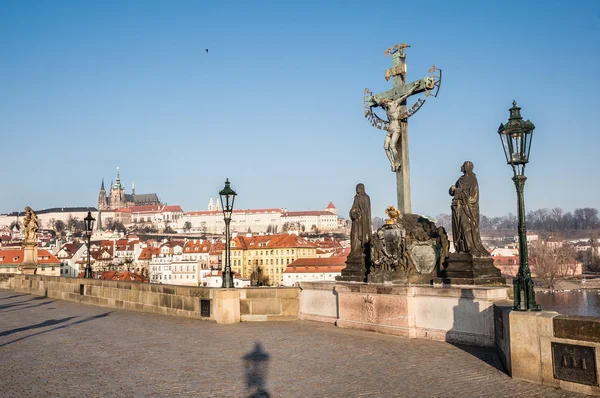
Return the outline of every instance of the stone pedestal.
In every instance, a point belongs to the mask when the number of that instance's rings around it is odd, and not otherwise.
[[[366,282],[366,271],[364,259],[360,258],[350,258],[350,256],[346,262],[346,268],[341,271],[341,276],[336,276],[336,281],[353,282]]]
[[[240,310],[240,294],[239,290],[233,289],[221,290],[216,292],[216,304],[215,319],[218,324],[230,324],[239,323],[241,319]]]
[[[405,286],[357,283],[303,282],[300,297],[300,319],[331,323],[335,322],[337,327],[370,331],[412,338],[421,338],[465,344],[494,347],[494,327],[493,306],[494,302],[507,299],[507,287],[411,285]]]
[[[32,275],[36,274],[37,268],[38,250],[38,246],[37,242],[29,242],[27,241],[23,243],[24,258],[22,264],[18,268],[21,273],[29,275]]]
[[[474,257],[469,253],[451,253],[447,259],[444,267],[439,273],[439,277],[434,279],[434,283],[450,284],[455,285],[505,285],[505,278],[502,277],[500,270],[493,265],[493,258],[489,257]]]

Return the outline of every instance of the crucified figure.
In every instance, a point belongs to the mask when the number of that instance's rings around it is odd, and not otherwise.
[[[373,96],[372,100],[377,106],[381,106],[386,111],[389,123],[387,127],[387,132],[384,141],[384,149],[391,165],[391,169],[394,173],[401,169],[402,163],[397,147],[397,145],[402,133],[406,127],[406,113],[401,112],[401,104],[420,87],[420,83],[417,81],[409,91],[404,95],[394,100],[386,98],[378,99]]]

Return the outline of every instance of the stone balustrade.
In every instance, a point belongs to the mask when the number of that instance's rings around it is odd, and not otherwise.
[[[298,320],[298,304],[299,288],[243,288],[227,289],[153,284],[134,282],[62,277],[53,277],[33,275],[15,275],[5,274],[0,276],[0,288],[29,294],[106,307],[215,321],[219,323],[236,323],[241,321]]]

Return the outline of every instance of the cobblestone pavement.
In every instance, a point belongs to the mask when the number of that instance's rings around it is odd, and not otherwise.
[[[240,397],[270,396],[275,397],[533,397],[575,397],[581,395],[514,380],[498,369],[501,365],[492,350],[457,346],[441,342],[408,339],[365,332],[346,330],[329,325],[306,322],[263,322],[221,325],[211,322],[103,308],[4,291],[0,291],[0,396],[5,397],[86,397],[152,397],[175,396]]]

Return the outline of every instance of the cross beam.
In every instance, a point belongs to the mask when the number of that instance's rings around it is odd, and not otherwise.
[[[410,96],[419,94],[433,89],[435,85],[435,77],[429,76],[406,84],[406,56],[404,50],[410,46],[404,44],[395,46],[385,51],[385,56],[392,54],[392,67],[384,72],[386,80],[392,77],[393,86],[390,90],[374,95],[367,99],[367,106],[372,107],[381,106],[381,100],[399,101],[393,112],[391,107],[385,107],[389,119],[388,132],[384,145],[389,157],[395,157],[392,167],[396,174],[398,210],[403,214],[408,214],[412,213],[410,185],[410,172],[408,142],[408,125],[407,120],[409,115],[407,111],[406,100]],[[387,146],[395,142],[395,152]]]

